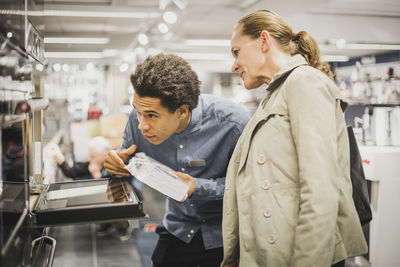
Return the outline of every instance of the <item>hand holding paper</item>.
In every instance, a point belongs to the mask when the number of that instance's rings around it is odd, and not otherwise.
[[[126,149],[119,151],[112,150],[108,152],[107,156],[105,160],[104,167],[108,173],[118,175],[124,176],[128,176],[130,175],[129,171],[126,170],[125,167],[124,161],[132,154],[136,151],[136,145],[132,145],[132,146],[127,149]]]
[[[194,190],[195,186],[195,181],[191,176],[181,173],[177,173],[168,167],[151,158],[147,156],[143,153],[137,153],[130,161],[126,168],[129,172],[139,180],[158,191],[171,198],[179,202],[185,201],[188,196],[189,192],[189,185],[183,181],[192,179],[190,188],[192,188],[190,194],[192,194]],[[181,176],[183,178],[179,178],[177,175]]]

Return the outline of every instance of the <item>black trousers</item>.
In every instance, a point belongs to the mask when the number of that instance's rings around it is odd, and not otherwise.
[[[159,239],[152,256],[153,267],[219,267],[223,257],[223,248],[218,248],[205,250],[201,232],[200,230],[196,233],[191,242],[188,244],[182,241],[168,232],[162,224],[157,226],[156,232],[159,234]]]

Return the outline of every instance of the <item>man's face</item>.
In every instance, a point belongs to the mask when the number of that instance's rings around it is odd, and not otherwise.
[[[186,129],[190,119],[190,115],[186,104],[176,110],[173,114],[166,107],[162,106],[160,98],[146,97],[141,97],[135,93],[133,101],[133,105],[136,110],[139,123],[138,128],[146,139],[153,144],[157,145],[162,143],[175,133],[179,133]]]

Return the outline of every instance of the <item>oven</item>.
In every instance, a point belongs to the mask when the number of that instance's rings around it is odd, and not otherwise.
[[[28,176],[29,166],[29,153],[28,130],[29,124],[27,119],[18,117],[13,120],[9,119],[2,122],[0,134],[1,136],[1,155],[0,168],[1,172],[0,191],[0,233],[1,261],[0,266],[26,266],[29,261],[30,245],[30,235],[29,230],[26,226],[28,222],[29,214],[28,206],[29,184]]]

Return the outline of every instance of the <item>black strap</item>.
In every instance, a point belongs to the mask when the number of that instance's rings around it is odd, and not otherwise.
[[[275,81],[267,87],[267,90],[271,92],[272,94],[287,78],[297,67],[302,66],[307,64],[303,64],[298,66],[297,66],[288,71],[282,75]]]

